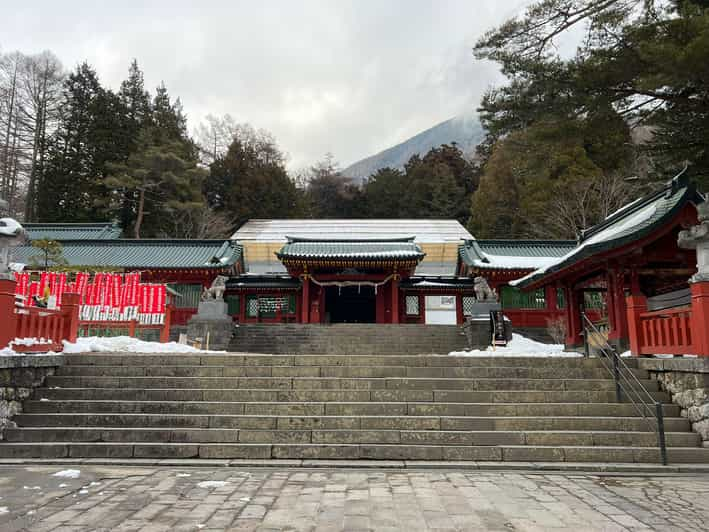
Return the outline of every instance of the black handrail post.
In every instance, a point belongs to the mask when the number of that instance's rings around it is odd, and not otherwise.
[[[615,384],[616,398],[617,403],[622,401],[622,397],[620,379],[619,359],[619,355],[613,351],[610,352],[613,358],[613,368]]]
[[[665,435],[664,424],[664,419],[662,403],[658,401],[655,404],[657,421],[658,437],[661,457],[662,465],[667,465],[668,461]]]

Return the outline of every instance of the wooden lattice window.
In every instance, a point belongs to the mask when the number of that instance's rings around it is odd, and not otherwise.
[[[417,317],[420,313],[419,304],[419,295],[407,295],[405,299],[406,314],[411,316],[416,315]]]
[[[472,315],[474,306],[477,299],[472,296],[465,296],[462,298],[463,314],[466,315]]]

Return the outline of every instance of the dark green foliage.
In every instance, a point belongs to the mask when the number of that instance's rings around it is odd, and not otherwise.
[[[598,136],[603,135],[611,113],[624,122],[636,126],[648,127],[653,133],[641,147],[650,154],[655,163],[654,178],[676,173],[688,161],[697,176],[709,176],[709,158],[706,141],[709,125],[709,10],[707,1],[676,1],[669,4],[639,0],[541,0],[530,6],[523,17],[513,19],[486,34],[476,45],[476,55],[499,63],[510,81],[507,85],[489,92],[481,104],[482,120],[493,141],[541,120],[575,120],[582,118],[598,125]],[[556,55],[554,44],[558,37],[570,28],[587,24],[586,36],[576,54],[568,60]],[[602,151],[624,146],[623,139],[608,138]],[[590,154],[604,171],[623,171],[601,163],[599,153]],[[610,163],[619,158],[611,153]]]
[[[299,200],[295,184],[289,177],[283,165],[283,157],[274,144],[251,143],[236,136],[224,156],[219,156],[210,166],[209,174],[204,184],[204,192],[209,205],[218,212],[227,213],[237,227],[250,218],[273,218],[294,217],[298,215]]]
[[[51,267],[62,266],[67,264],[66,260],[63,256],[63,247],[60,242],[48,239],[36,239],[30,244],[39,251],[29,258],[31,267],[36,268],[42,268],[47,270]]]
[[[130,138],[126,125],[124,108],[119,98],[113,93],[101,87],[95,72],[88,64],[83,63],[68,77],[65,87],[59,128],[50,140],[47,161],[38,189],[38,218],[42,221],[65,222],[82,222],[105,218],[105,214],[96,210],[95,199],[105,196],[106,190],[103,181],[106,175],[108,164],[126,159],[130,149]]]
[[[367,217],[398,218],[455,218],[465,224],[470,215],[470,195],[478,187],[474,167],[463,155],[459,148],[453,144],[434,148],[422,157],[414,155],[407,163],[403,171],[387,168],[380,170],[370,178],[364,189],[365,200],[364,207]]]

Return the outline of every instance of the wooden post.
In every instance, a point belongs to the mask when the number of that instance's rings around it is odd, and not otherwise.
[[[171,322],[172,305],[167,305],[166,308],[165,317],[163,327],[160,334],[160,342],[165,343],[169,342]]]
[[[557,292],[556,286],[550,284],[545,287],[545,303],[546,309],[550,315],[558,309]]]
[[[709,356],[709,281],[692,282],[690,286],[691,294],[691,306],[692,310],[690,326],[691,330],[692,344],[694,348],[694,354],[701,356]]]
[[[302,276],[302,310],[301,323],[309,323],[310,296],[309,284],[310,285],[309,277],[307,274]]]
[[[80,308],[81,298],[80,294],[72,293],[65,293],[62,297],[62,304],[61,311],[64,321],[64,330],[62,335],[62,339],[72,343],[76,342],[78,335],[80,312]]]
[[[16,281],[8,279],[0,279],[0,349],[7,347],[17,336],[18,317],[15,311],[15,291]]]
[[[135,320],[130,320],[129,323],[129,329],[128,333],[129,337],[133,338],[135,337],[136,329],[136,325],[137,321]]]
[[[639,293],[638,295],[631,295],[626,298],[628,333],[631,353],[636,356],[641,354],[639,349],[643,346],[642,328],[640,320],[640,315],[647,311],[647,298]]]
[[[391,323],[395,324],[399,324],[399,284],[398,275],[394,275],[391,282],[391,292],[392,296],[391,307]]]
[[[581,336],[582,326],[579,295],[578,291],[574,290],[572,286],[566,286],[565,290],[567,302],[566,309],[566,317],[567,333],[565,343],[568,348],[580,347],[583,343]]]

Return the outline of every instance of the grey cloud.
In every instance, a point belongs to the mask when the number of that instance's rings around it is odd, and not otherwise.
[[[484,89],[501,79],[494,66],[475,61],[470,50],[479,34],[519,10],[525,0],[396,0],[386,1],[360,0],[240,2],[216,0],[200,2],[57,2],[49,1],[20,4],[7,11],[0,38],[2,51],[19,49],[28,53],[50,48],[70,67],[86,59],[97,68],[103,82],[116,89],[125,75],[131,58],[137,58],[151,88],[164,81],[172,95],[181,97],[192,128],[208,114],[231,114],[234,118],[271,131],[290,158],[290,167],[303,167],[330,151],[345,165],[389,146],[454,115],[474,110]]]

